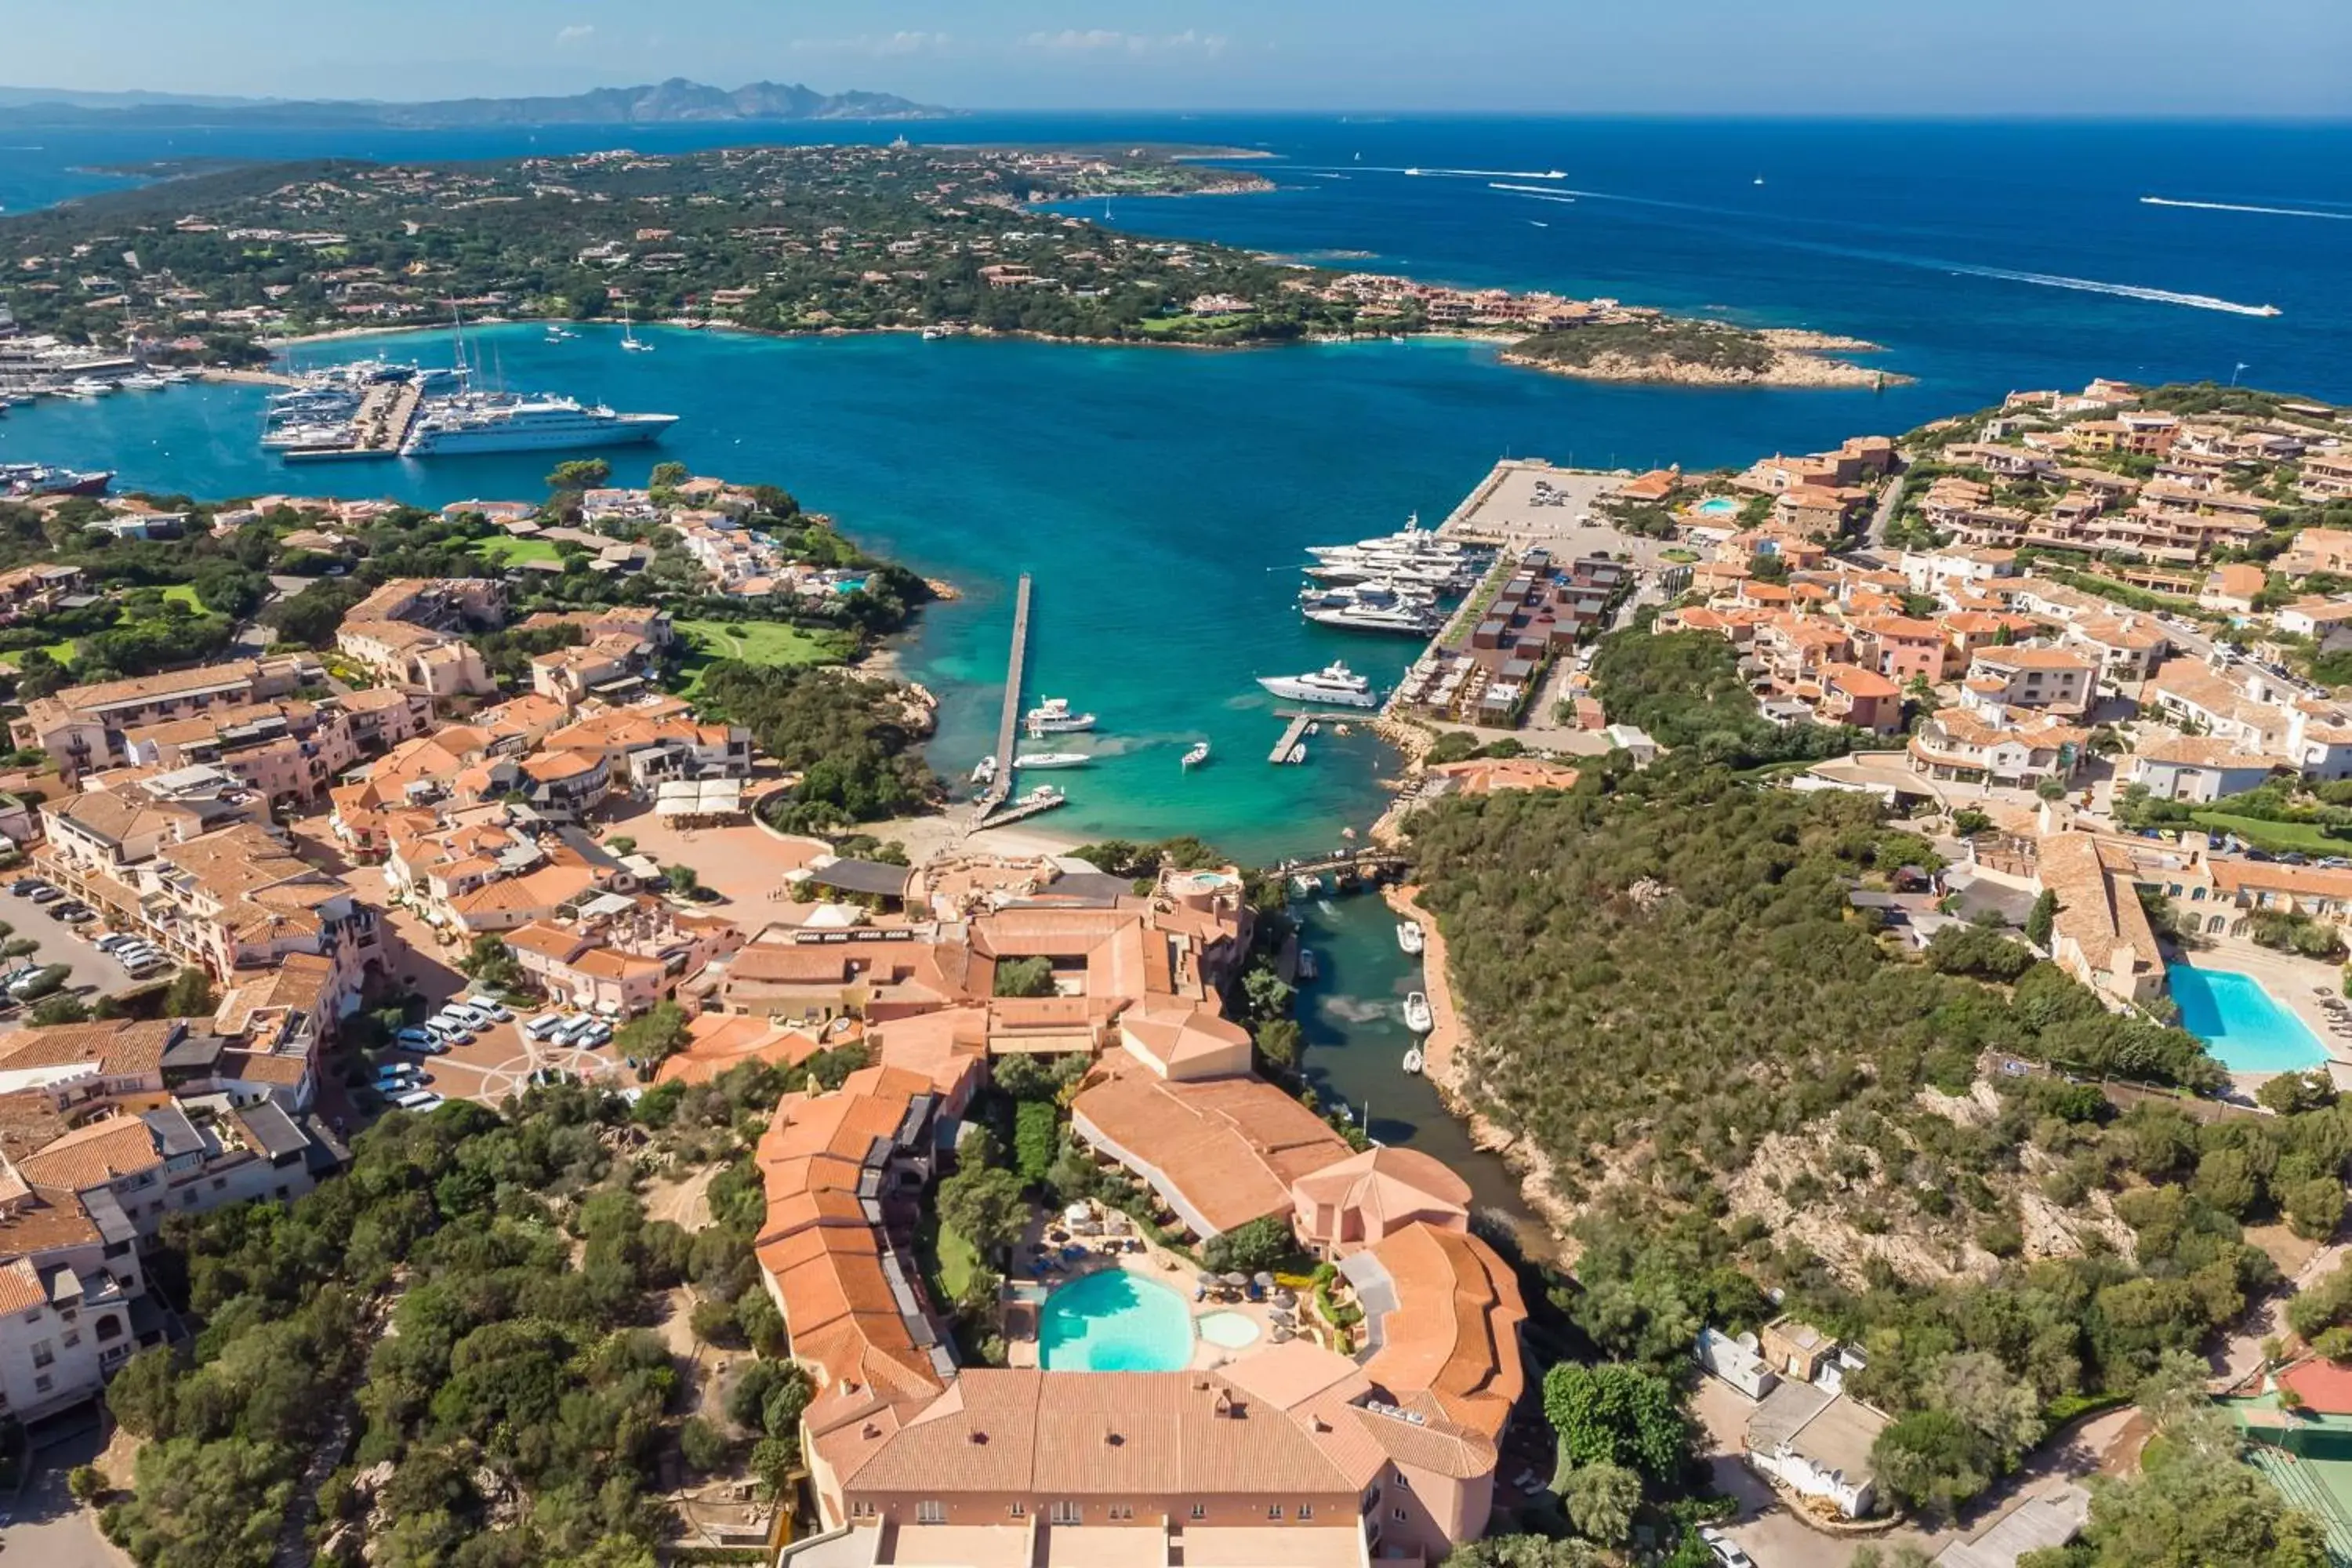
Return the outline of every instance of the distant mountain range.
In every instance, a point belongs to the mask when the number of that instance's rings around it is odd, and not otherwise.
[[[247,100],[151,92],[103,93],[0,87],[0,124],[95,127],[208,125],[381,126],[418,129],[508,125],[623,125],[689,121],[919,119],[945,117],[950,111],[886,93],[857,90],[828,95],[802,85],[761,81],[730,90],[675,78],[658,84],[597,89],[571,96],[504,99],[470,99],[401,103],[370,101]]]

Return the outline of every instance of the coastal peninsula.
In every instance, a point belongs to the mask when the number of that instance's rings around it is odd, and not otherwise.
[[[0,221],[0,300],[24,331],[160,364],[251,365],[283,343],[330,333],[445,324],[453,319],[660,321],[793,336],[886,331],[1020,335],[1081,342],[1226,347],[1421,333],[1507,343],[1506,363],[1597,379],[1713,384],[1832,386],[1878,384],[1878,374],[1822,353],[1861,346],[1677,318],[1614,300],[1446,285],[1304,264],[1220,245],[1143,237],[1087,221],[1082,204],[1146,196],[1245,195],[1276,188],[1259,173],[1202,160],[1234,158],[1231,148],[895,146],[742,147],[686,153],[604,153],[449,165],[341,162],[142,169],[170,177]]]

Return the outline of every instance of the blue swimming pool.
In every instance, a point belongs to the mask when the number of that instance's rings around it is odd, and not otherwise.
[[[1039,1331],[1040,1362],[1047,1369],[1080,1371],[1179,1371],[1190,1363],[1194,1347],[1191,1305],[1175,1291],[1116,1268],[1088,1276],[1053,1290],[1042,1310]]]
[[[2171,994],[2179,1009],[2182,1026],[2206,1043],[2210,1052],[2233,1072],[2269,1073],[2301,1070],[2325,1064],[2330,1058],[2321,1042],[2294,1014],[2273,999],[2255,978],[2238,973],[2174,963],[2167,967]]]
[[[1716,497],[1700,502],[1696,510],[1700,513],[1711,516],[1720,516],[1737,512],[1739,509],[1739,502],[1730,498]]]

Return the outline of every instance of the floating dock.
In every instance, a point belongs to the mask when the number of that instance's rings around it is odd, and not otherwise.
[[[1014,775],[1014,752],[1020,721],[1026,644],[1033,592],[1033,577],[1024,572],[1018,582],[1005,689],[994,755],[996,768],[989,784],[976,804],[975,825],[1018,819],[1013,812],[998,816],[1011,793]],[[1019,815],[1034,815],[1044,806],[1038,806]]]
[[[1321,716],[1314,712],[1300,710],[1276,715],[1288,718],[1289,722],[1266,759],[1270,763],[1279,765],[1287,763],[1294,749],[1303,739],[1309,725]]]
[[[348,447],[292,448],[280,454],[287,461],[310,461],[389,458],[399,453],[418,414],[423,395],[422,388],[414,382],[378,383],[368,387],[352,424],[353,438]]]

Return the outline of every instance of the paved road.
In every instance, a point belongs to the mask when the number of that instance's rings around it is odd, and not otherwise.
[[[22,1497],[11,1504],[0,1499],[0,1568],[125,1568],[130,1560],[102,1539],[94,1512],[75,1502],[67,1489],[66,1478],[71,1468],[94,1459],[102,1447],[94,1426],[89,1431],[43,1449],[35,1462],[38,1471]]]
[[[127,989],[131,983],[120,966],[72,932],[77,929],[48,916],[41,906],[9,893],[0,885],[0,919],[14,927],[12,936],[31,939],[42,944],[30,961],[42,964],[66,963],[72,972],[66,984],[72,989],[87,989],[93,994]],[[82,928],[95,934],[105,928],[94,921]]]
[[[1867,531],[1866,539],[1867,547],[1874,552],[1883,550],[1888,531],[1895,517],[1906,488],[1906,482],[1898,468],[1884,488]]]

